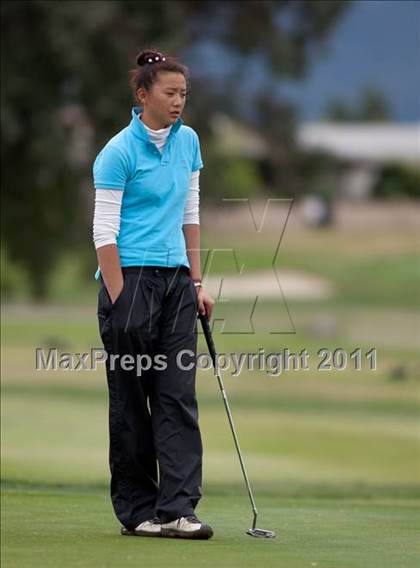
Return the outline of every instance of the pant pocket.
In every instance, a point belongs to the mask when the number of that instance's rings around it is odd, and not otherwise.
[[[109,329],[109,317],[111,314],[111,310],[112,304],[105,286],[103,283],[99,290],[98,295],[98,306],[97,313],[99,329],[99,333],[105,348],[109,346],[109,342],[107,330]]]

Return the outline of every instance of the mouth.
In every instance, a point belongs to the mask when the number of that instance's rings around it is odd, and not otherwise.
[[[175,110],[175,112],[171,112],[170,115],[173,116],[179,116],[180,114],[180,112],[176,112]]]

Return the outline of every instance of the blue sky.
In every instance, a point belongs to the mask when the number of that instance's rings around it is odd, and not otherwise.
[[[390,103],[394,120],[404,122],[420,121],[420,1],[414,0],[359,0],[352,3],[330,34],[323,48],[313,54],[306,78],[298,83],[277,80],[276,86],[269,82],[266,87],[275,90],[283,98],[289,99],[298,106],[300,120],[316,120],[321,118],[327,103],[333,97],[343,98],[352,103],[357,102],[362,88],[371,85],[380,89]],[[225,52],[223,48],[211,42],[203,42],[189,55],[188,63],[194,70],[194,75],[202,75],[205,80],[218,80],[221,89],[226,88],[226,80],[234,76],[238,66],[244,65],[242,60]],[[247,63],[241,98],[238,103],[247,112],[252,112],[248,105],[254,90],[263,88],[266,76],[264,64],[257,53]]]
[[[306,80],[300,84],[280,85],[280,92],[290,95],[300,106],[302,120],[315,120],[321,116],[327,102],[332,97],[344,98],[352,102],[357,100],[361,89],[366,85],[374,85],[381,89],[391,104],[396,121],[420,121],[420,1],[385,1],[365,0],[356,2],[346,12],[329,38],[324,56],[319,56],[311,66]]]

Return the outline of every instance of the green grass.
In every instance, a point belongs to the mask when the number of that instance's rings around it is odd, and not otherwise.
[[[365,567],[414,568],[418,559],[418,546],[414,545],[420,526],[416,501],[379,499],[375,501],[329,499],[325,500],[303,498],[290,500],[272,495],[258,498],[261,511],[259,526],[277,531],[276,540],[258,540],[244,534],[250,523],[249,507],[243,495],[209,495],[200,506],[200,515],[215,527],[215,536],[208,542],[177,541],[129,537],[121,537],[105,491],[79,493],[71,490],[18,490],[10,489],[4,492],[3,514],[7,519],[4,529],[3,565],[12,568],[26,566],[40,567],[73,566],[87,567],[140,566],[185,566],[274,567],[296,568],[316,566],[331,567]]]
[[[416,355],[409,342],[385,350],[377,372],[287,373],[275,379],[259,372],[247,372],[234,379],[226,372],[224,379],[260,513],[259,526],[277,531],[276,541],[258,541],[244,534],[251,521],[250,509],[217,384],[211,372],[199,371],[197,379],[201,427],[204,443],[204,495],[197,513],[215,527],[215,537],[209,542],[184,542],[120,537],[109,499],[108,474],[107,393],[103,366],[94,372],[34,372],[34,348],[44,337],[68,337],[81,352],[90,345],[99,345],[95,324],[85,312],[52,310],[41,317],[5,313],[4,320],[7,324],[3,342],[2,435],[3,521],[3,560],[6,567],[35,566],[92,567],[148,565],[245,566],[301,567],[316,566],[371,568],[416,566],[419,558],[415,540],[419,525],[419,384],[414,374],[398,382],[389,379],[388,368],[402,360],[415,368]],[[254,350],[261,337],[216,334],[218,345],[225,350],[242,348]],[[319,338],[303,333],[281,339],[298,350],[307,341],[313,351],[321,344]],[[351,324],[336,338],[327,342],[351,346]],[[278,338],[272,338],[265,348],[279,346]],[[352,314],[345,310],[341,312],[348,320]],[[203,337],[199,348],[204,351]]]
[[[308,380],[295,381],[291,379],[273,384],[249,377],[242,383],[225,380],[236,422],[250,470],[257,484],[273,486],[278,482],[289,485],[291,480],[305,491],[326,483],[341,485],[343,493],[350,493],[356,484],[368,491],[378,483],[382,485],[386,494],[414,491],[418,476],[418,431],[419,403],[412,399],[415,384],[406,384],[404,396],[395,397],[396,387],[389,385],[388,397],[382,385],[350,385],[341,387],[336,381],[317,380],[308,393],[303,392]],[[63,378],[63,383],[11,384],[3,386],[3,478],[11,482],[85,483],[98,484],[106,482],[107,422],[107,400],[104,386],[98,372],[88,378],[89,383],[70,384],[68,379]],[[198,382],[202,431],[206,442],[205,473],[210,483],[240,484],[241,479],[217,386],[213,377],[200,375]]]
[[[298,352],[305,347],[310,354],[310,371],[290,371],[273,378],[263,371],[245,372],[235,378],[228,369],[223,376],[260,514],[259,526],[277,531],[276,541],[256,540],[244,534],[251,521],[249,505],[217,383],[211,371],[198,371],[197,382],[201,428],[204,444],[204,495],[196,512],[215,527],[215,538],[206,543],[120,537],[109,497],[107,390],[103,364],[95,372],[35,371],[35,347],[56,347],[61,351],[84,352],[101,345],[96,320],[96,281],[82,282],[79,263],[67,257],[54,276],[51,305],[6,306],[2,315],[2,546],[3,566],[12,567],[200,566],[249,567],[413,568],[420,563],[418,540],[420,524],[420,384],[418,287],[418,259],[411,233],[349,233],[326,231],[286,234],[275,266],[321,275],[334,285],[335,297],[321,302],[262,302],[253,318],[255,333],[225,333],[234,329],[249,330],[250,301],[216,305],[214,335],[218,352],[280,353],[286,348]],[[203,247],[235,247],[250,270],[269,269],[274,252],[271,236],[253,235],[210,235],[203,231]],[[317,352],[320,348],[377,349],[378,369],[372,372],[364,362],[361,370],[319,372]],[[213,267],[216,272],[234,270],[227,255],[220,255]],[[9,278],[25,298],[19,273]],[[200,335],[199,353],[208,352]],[[270,335],[269,329],[284,332]]]

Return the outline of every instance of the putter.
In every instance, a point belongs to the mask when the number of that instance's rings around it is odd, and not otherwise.
[[[253,495],[241,452],[237,435],[235,429],[232,416],[223,382],[217,368],[216,351],[207,315],[198,313],[198,316],[201,322],[207,344],[213,364],[215,374],[218,380],[219,387],[222,395],[229,422],[239,459],[243,475],[252,507],[253,517],[252,527],[245,533],[257,538],[275,538],[276,536],[275,531],[260,529],[256,528],[256,525],[258,513]]]

